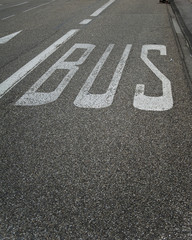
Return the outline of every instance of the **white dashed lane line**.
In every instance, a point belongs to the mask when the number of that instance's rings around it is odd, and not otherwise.
[[[89,16],[95,17],[99,15],[101,13],[108,7],[117,0],[111,0],[105,4],[100,8],[97,10],[92,14]]]
[[[56,0],[52,0],[52,1],[39,5],[28,9],[24,11],[23,12],[23,13],[31,11],[38,8],[49,4],[55,1]],[[22,2],[24,3],[20,3],[9,7],[10,8],[19,6],[29,3],[27,2]],[[1,19],[1,20],[5,20],[15,16],[16,15],[11,15],[9,16]]]
[[[5,20],[13,17],[16,15],[11,15],[9,16],[1,19],[1,20]]]
[[[28,9],[24,11],[23,12],[23,13],[28,12],[30,11],[38,8],[49,4],[55,1],[56,0],[52,0],[52,1],[39,5],[32,8]]]
[[[117,0],[111,0],[109,1],[93,13],[89,16],[93,17],[96,17],[100,14],[113,3]],[[86,19],[82,21],[83,22],[78,23],[83,25],[84,23],[84,25],[89,23],[93,20],[91,19]]]
[[[84,25],[89,23],[93,20],[91,19],[86,19],[79,23],[80,24],[84,24]]]
[[[3,8],[2,10],[6,10],[10,8],[12,8],[23,5],[29,3],[27,1],[13,5],[9,6]],[[0,4],[0,7],[4,5]]]
[[[7,7],[6,9],[9,8],[11,8],[23,5],[29,3],[27,2],[23,2],[21,3]]]

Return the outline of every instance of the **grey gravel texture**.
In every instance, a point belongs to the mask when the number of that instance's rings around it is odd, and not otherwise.
[[[1,163],[0,174],[1,178],[0,239],[5,240],[78,240],[188,240],[192,240],[192,131],[192,99],[182,62],[169,19],[166,5],[153,0],[146,0],[144,4],[142,0],[118,0],[88,25],[83,26],[78,23],[89,17],[93,12],[107,2],[103,0],[74,0],[66,1],[58,0],[48,5],[30,12],[26,15],[20,13],[21,7],[9,10],[9,14],[14,12],[19,13],[16,17],[1,23],[1,36],[23,29],[23,32],[0,49],[0,70],[1,82],[4,80],[71,29],[80,29],[79,33],[59,49],[1,99],[1,121],[0,125],[1,137]],[[97,46],[87,60],[80,68],[56,102],[45,105],[29,107],[15,106],[15,102],[38,80],[41,75],[72,47],[76,43],[89,43]],[[91,93],[105,93],[124,49],[127,44],[133,44],[131,51],[112,105],[102,109],[86,109],[75,107],[73,102],[90,73],[107,47],[111,43],[116,45],[91,89]],[[141,111],[133,107],[133,100],[136,84],[146,84],[146,95],[161,96],[162,92],[161,83],[140,58],[143,44],[158,44],[167,46],[167,56],[160,56],[158,51],[150,51],[149,58],[171,82],[173,91],[174,105],[171,110],[162,112]],[[47,92],[52,91],[63,76],[64,72],[58,72],[39,90]],[[70,60],[76,61],[81,53],[77,50]],[[0,0],[2,4],[20,3],[18,0],[11,1]],[[4,17],[7,10],[0,10],[0,16]],[[39,0],[38,5],[46,1]],[[37,1],[29,2],[35,5]]]

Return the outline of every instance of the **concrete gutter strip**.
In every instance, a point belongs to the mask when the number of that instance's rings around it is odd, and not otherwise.
[[[172,2],[171,0],[171,5],[174,11],[181,26],[181,27],[186,39],[187,40],[191,51],[192,51],[192,0],[173,0]]]

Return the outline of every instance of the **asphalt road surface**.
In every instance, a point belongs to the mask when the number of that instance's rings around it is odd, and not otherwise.
[[[1,240],[119,240],[192,240],[192,99],[187,77],[166,4],[159,4],[157,0],[0,0],[0,100],[1,162],[0,173],[1,179],[0,236]]]

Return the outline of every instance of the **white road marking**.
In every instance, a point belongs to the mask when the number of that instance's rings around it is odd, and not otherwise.
[[[0,38],[0,44],[4,44],[11,40],[13,38],[21,32],[23,31],[19,31],[14,33],[13,33],[9,35],[5,36],[4,37]]]
[[[171,109],[173,106],[173,100],[170,80],[158,70],[156,66],[149,60],[147,56],[149,50],[159,50],[161,55],[166,55],[166,46],[162,45],[144,45],[142,48],[141,58],[145,63],[160,80],[161,80],[162,84],[163,96],[157,97],[152,97],[144,95],[145,85],[141,84],[137,84],[133,103],[134,107],[142,110],[153,111],[163,111]]]
[[[65,43],[76,34],[79,30],[80,29],[72,29],[54,43],[25,65],[16,72],[11,76],[3,82],[0,85],[0,98],[2,97],[8,92],[18,83],[32,71],[45,60],[57,50],[61,45]]]
[[[92,14],[90,16],[96,17],[97,16],[102,12],[113,3],[117,0],[111,0],[105,4],[100,8],[97,10]]]
[[[18,3],[20,4],[13,5],[7,8],[11,8],[23,5],[28,3],[27,0],[26,2]]]
[[[95,47],[95,45],[89,44],[75,44],[72,48],[51,67],[34,85],[17,101],[15,105],[19,105],[30,106],[46,104],[54,101],[58,99],[58,98],[61,94],[72,78],[78,70],[79,69],[79,65],[83,64]],[[68,73],[59,84],[57,88],[53,91],[48,93],[42,92],[37,92],[37,91],[47,79],[49,79],[54,72],[59,69],[62,70],[66,69],[70,71]],[[78,61],[74,62],[67,62],[66,59],[77,49],[84,49],[86,50],[82,55]]]
[[[18,83],[32,71],[40,64],[59,48],[61,44],[65,43],[67,41],[79,31],[79,29],[71,30],[61,38],[33,59],[29,62],[26,64],[11,76],[4,81],[5,82],[0,83],[0,98],[1,98],[8,92]],[[91,15],[96,16],[97,16],[116,0],[111,0]],[[25,12],[27,12],[37,8],[51,3],[55,1],[56,0],[53,0],[49,2],[24,11]],[[1,20],[4,20],[14,16],[16,15],[13,15]]]
[[[23,12],[23,13],[28,12],[37,8],[50,4],[50,3],[55,1],[56,0],[52,0],[52,1],[42,4],[32,8],[28,9],[24,11]]]
[[[15,7],[23,5],[29,3],[27,2],[28,1],[24,2],[14,5],[6,7],[2,10],[4,10]],[[0,4],[0,6],[1,6],[1,5]]]
[[[118,64],[114,74],[111,82],[105,94],[90,94],[89,91],[91,88],[96,78],[100,71],[110,54],[114,46],[114,44],[110,44],[102,56],[85,83],[79,93],[74,102],[75,105],[79,107],[86,108],[104,108],[110,106],[112,103],[120,80],[127,60],[131,49],[132,45],[127,45],[120,60],[119,64]]]
[[[91,22],[93,20],[91,19],[86,19],[82,21],[78,24],[87,24]]]
[[[11,15],[2,19],[0,20],[5,20],[13,17],[16,15]]]

